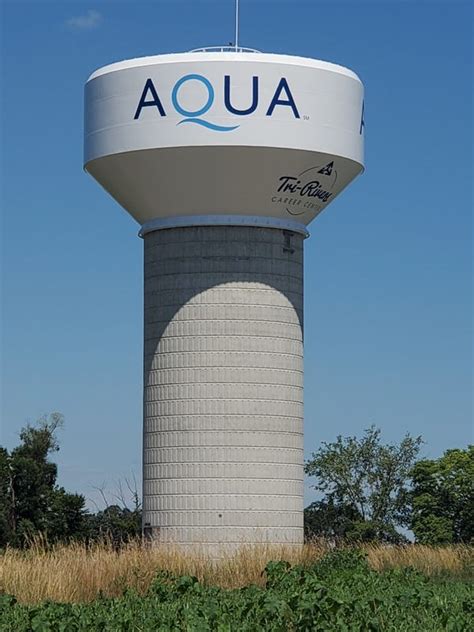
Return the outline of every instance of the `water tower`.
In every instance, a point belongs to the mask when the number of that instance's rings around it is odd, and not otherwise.
[[[303,538],[303,242],[308,235],[307,226],[363,169],[363,85],[357,76],[346,68],[319,60],[240,49],[219,48],[133,59],[105,66],[92,74],[85,87],[85,168],[140,225],[139,235],[144,239],[144,346],[143,517],[145,534],[157,540],[185,545],[213,545],[268,542],[301,545]]]

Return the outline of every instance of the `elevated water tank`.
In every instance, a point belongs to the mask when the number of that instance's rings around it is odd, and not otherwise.
[[[87,81],[85,97],[85,169],[137,220],[145,246],[143,498],[145,532],[160,541],[172,541],[182,545],[213,545],[266,542],[301,545],[303,532],[303,243],[308,225],[363,169],[363,86],[355,73],[341,66],[307,58],[251,52],[206,51],[140,58],[116,63],[95,71]]]

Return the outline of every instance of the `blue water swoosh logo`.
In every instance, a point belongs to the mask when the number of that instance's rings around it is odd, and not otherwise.
[[[194,123],[215,131],[231,131],[237,129],[241,125],[231,126],[222,126],[203,120],[203,119],[191,117],[192,118],[187,118],[182,120],[177,123],[177,125],[184,123]]]

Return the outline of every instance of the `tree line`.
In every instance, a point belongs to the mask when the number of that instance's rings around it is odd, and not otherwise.
[[[411,530],[417,543],[434,545],[460,543],[474,543],[474,446],[470,445],[465,449],[448,449],[439,459],[418,459],[423,438],[407,435],[397,444],[382,444],[380,430],[373,426],[366,430],[362,438],[338,436],[335,442],[323,444],[305,465],[306,474],[313,480],[312,487],[323,496],[305,509],[305,530],[307,537],[321,536],[335,540],[354,541],[374,541],[390,543],[402,543],[408,540],[405,530]]]
[[[132,508],[128,508],[125,503],[108,505],[94,514],[86,510],[86,500],[83,495],[69,492],[57,484],[58,467],[49,458],[59,450],[57,431],[63,424],[63,416],[55,412],[48,417],[42,417],[34,426],[28,425],[19,432],[20,444],[9,452],[0,445],[0,546],[23,547],[40,535],[51,543],[62,541],[79,540],[88,542],[106,538],[118,544],[139,536],[141,532],[141,510],[138,494],[134,490]]]
[[[474,543],[474,446],[447,450],[439,459],[418,459],[422,439],[408,434],[397,444],[382,444],[380,430],[372,426],[366,430],[361,438],[338,436],[335,442],[324,442],[305,464],[305,471],[319,497],[304,510],[306,539],[322,537],[335,542],[363,542],[402,543],[408,541],[408,530],[412,532],[416,542],[434,545],[458,543]],[[40,535],[50,543],[77,540],[91,542],[105,537],[118,545],[141,535],[141,507],[137,490],[132,490],[132,508],[128,508],[122,498],[121,504],[108,505],[94,514],[87,510],[84,495],[68,492],[57,484],[58,466],[50,459],[59,449],[57,430],[64,424],[62,415],[54,413],[22,429],[19,436],[20,444],[10,451],[0,445],[0,546],[23,547]]]

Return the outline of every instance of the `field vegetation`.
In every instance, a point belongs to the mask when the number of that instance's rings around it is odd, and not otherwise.
[[[120,596],[124,590],[132,589],[143,595],[147,593],[157,574],[167,571],[174,576],[195,576],[202,585],[230,589],[240,588],[251,584],[264,587],[266,581],[263,572],[268,563],[277,560],[307,568],[312,566],[332,550],[330,545],[322,541],[307,542],[300,550],[292,547],[266,545],[246,546],[219,559],[212,559],[202,550],[184,551],[170,545],[146,546],[138,539],[123,545],[118,551],[112,542],[97,542],[88,546],[82,543],[48,545],[38,537],[27,549],[7,548],[0,556],[0,592],[14,596],[20,603],[33,604],[48,600],[69,603],[89,602],[100,596],[111,598]],[[412,568],[433,579],[446,578],[464,580],[474,579],[474,547],[462,545],[435,547],[420,545],[387,545],[367,544],[360,549],[365,553],[369,567],[375,571]]]
[[[382,631],[445,631],[466,632],[474,627],[474,599],[469,577],[472,570],[472,550],[462,546],[437,549],[426,546],[343,548],[328,552],[327,545],[308,544],[299,552],[284,548],[266,547],[244,548],[233,555],[214,561],[197,552],[187,553],[164,546],[151,549],[135,541],[117,552],[112,546],[97,544],[88,549],[81,545],[45,547],[37,545],[26,551],[8,550],[1,556],[0,632],[87,631],[228,631],[244,632],[301,630]]]

